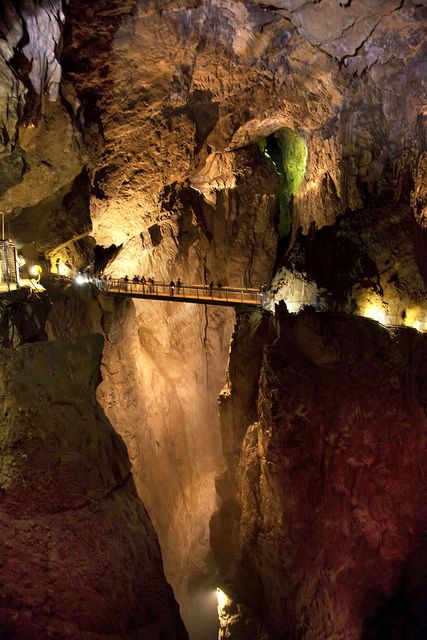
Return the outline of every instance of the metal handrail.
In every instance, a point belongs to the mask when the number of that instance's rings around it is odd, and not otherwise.
[[[82,276],[87,282],[91,282],[101,290],[112,293],[135,295],[141,295],[150,299],[158,298],[172,300],[194,302],[198,301],[202,303],[240,305],[268,306],[272,301],[268,293],[263,287],[259,289],[247,289],[243,287],[211,287],[210,285],[181,283],[172,285],[162,282],[156,282],[152,279],[141,282],[136,282],[131,279],[89,276]],[[307,300],[301,299],[288,299],[284,301],[288,305],[295,304],[312,306],[319,311],[333,310],[327,302],[320,300],[318,304],[311,303]],[[405,322],[401,315],[395,314],[386,314],[382,323],[386,327],[398,326],[404,326]],[[427,322],[419,321],[419,331],[427,331]],[[361,314],[357,313],[358,317],[365,317]]]
[[[86,276],[85,279],[104,291],[114,293],[126,293],[151,297],[166,297],[170,299],[192,299],[202,301],[211,300],[211,302],[224,300],[226,302],[242,304],[254,304],[260,306],[267,301],[266,293],[259,289],[223,286],[215,287],[208,285],[183,283],[171,285],[166,283],[147,280],[144,282],[121,278],[110,278],[90,276]]]

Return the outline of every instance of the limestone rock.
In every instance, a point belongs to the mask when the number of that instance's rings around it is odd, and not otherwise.
[[[45,329],[45,324],[51,305],[47,297],[36,293],[32,293],[27,287],[7,294],[0,295],[0,347],[15,348],[26,343],[47,340],[47,335]]]
[[[46,342],[0,351],[3,406],[1,414],[1,536],[0,625],[2,633],[23,640],[47,638],[147,638],[186,638],[175,601],[163,575],[161,558],[156,536],[144,507],[137,497],[124,444],[109,424],[95,399],[102,345],[100,335],[61,342]]]
[[[228,453],[226,474],[218,485],[224,504],[213,524],[213,543],[222,568],[224,590],[233,601],[249,607],[252,617],[266,625],[273,639],[288,634],[296,638],[343,637],[356,640],[376,628],[378,633],[368,637],[383,638],[379,629],[411,629],[414,634],[396,637],[422,637],[426,627],[420,603],[425,592],[425,580],[415,578],[412,555],[425,553],[423,534],[427,521],[424,493],[426,426],[425,412],[426,338],[408,328],[393,334],[369,320],[319,314],[310,310],[294,318],[285,314],[271,320],[271,338],[250,319],[241,322],[235,341],[241,354],[244,341],[262,345],[256,358],[240,359],[239,369],[230,368],[230,395],[223,405],[223,439]],[[246,637],[233,629],[237,621],[225,616],[222,637],[239,638]],[[255,393],[243,395],[238,381],[247,376]],[[225,548],[223,535],[233,543]]]
[[[0,208],[6,210],[15,242],[44,251],[58,251],[76,267],[88,260],[89,251],[65,243],[92,230],[93,240],[112,256],[105,273],[121,276],[134,274],[184,281],[259,286],[286,255],[286,242],[277,243],[277,212],[280,183],[273,164],[260,154],[258,142],[284,127],[298,132],[307,145],[308,156],[304,182],[290,204],[293,246],[300,227],[304,233],[335,223],[343,214],[356,222],[344,231],[369,259],[379,250],[376,286],[401,294],[405,308],[412,292],[424,292],[419,276],[427,277],[425,250],[425,123],[423,50],[425,8],[422,2],[381,0],[286,0],[230,2],[226,0],[72,0],[68,3],[6,0],[1,5],[0,72]],[[208,548],[207,519],[215,504],[214,477],[222,467],[215,397],[222,384],[234,314],[162,303],[111,304],[89,294],[80,298],[68,293],[56,300],[44,328],[49,339],[104,330],[103,381],[97,394],[111,421],[127,443],[139,493],[143,496],[160,536],[167,572],[183,601],[190,577],[205,571]],[[274,340],[275,324],[259,318],[236,333],[230,361],[228,390],[237,402],[233,428],[223,427],[228,470],[220,484],[227,524],[216,533],[229,553],[225,564],[238,553],[241,504],[233,467],[241,457],[256,488],[258,467],[252,460],[259,431],[253,398],[258,386],[258,370],[249,368],[261,360],[262,331]],[[407,255],[408,237],[399,249],[392,238],[392,273],[402,276],[400,285],[388,280],[386,247],[394,228],[412,234],[420,273],[412,282],[413,268],[394,264]],[[300,330],[318,367],[336,367],[342,352],[330,346],[306,325]],[[356,284],[372,275],[365,262],[357,272]],[[269,556],[270,565],[281,567],[282,547]],[[266,633],[255,605],[254,634]],[[330,240],[331,255],[338,254],[341,235]],[[248,417],[238,426],[241,399]],[[61,65],[64,71],[59,94],[54,98]],[[398,208],[403,214],[398,223],[388,224]],[[369,221],[369,231],[357,225],[358,216]],[[239,451],[249,424],[247,450]],[[273,625],[281,607],[272,603]],[[222,401],[224,412],[235,401]]]
[[[98,390],[98,398],[109,419],[126,443],[138,492],[147,508],[159,537],[167,576],[182,607],[187,607],[192,582],[203,579],[210,572],[209,518],[216,506],[215,479],[221,466],[217,397],[222,385],[230,337],[233,326],[233,312],[228,309],[207,309],[200,305],[177,305],[173,303],[150,301],[118,301],[103,317],[107,337],[102,366],[103,381]]]

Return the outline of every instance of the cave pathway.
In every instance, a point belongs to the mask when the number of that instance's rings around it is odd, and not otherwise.
[[[206,285],[170,284],[146,281],[145,283],[122,279],[109,279],[79,275],[75,280],[80,284],[90,282],[104,292],[115,296],[173,301],[174,302],[184,302],[236,307],[250,307],[263,308],[268,302],[267,288],[258,289],[225,287],[215,287]]]

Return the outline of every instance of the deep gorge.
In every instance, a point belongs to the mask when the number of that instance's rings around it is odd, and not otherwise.
[[[278,640],[421,640],[427,637],[426,455],[427,399],[427,264],[425,47],[426,4],[423,0],[280,1],[242,0],[3,0],[0,9],[0,212],[19,261],[18,286],[6,282],[4,259],[0,266],[0,638],[5,639]],[[268,289],[268,303],[251,308],[177,302],[177,282],[221,292]],[[115,295],[107,290],[108,280],[142,278],[175,285],[169,300]]]

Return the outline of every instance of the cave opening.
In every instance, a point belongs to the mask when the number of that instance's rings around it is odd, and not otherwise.
[[[296,131],[289,128],[283,128],[260,140],[258,146],[261,153],[272,162],[274,168],[280,180],[279,198],[279,212],[278,233],[282,242],[287,239],[290,234],[292,225],[291,204],[292,197],[297,194],[304,179],[308,154],[305,139]]]

